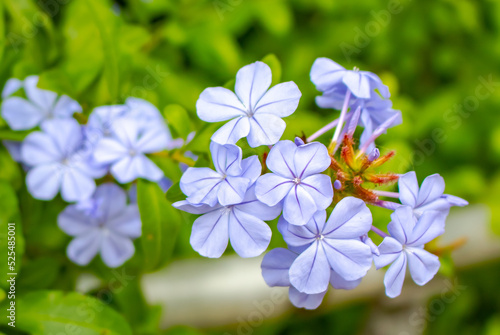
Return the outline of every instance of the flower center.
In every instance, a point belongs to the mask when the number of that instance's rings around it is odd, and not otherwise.
[[[317,235],[316,238],[319,242],[320,241],[324,240],[325,236],[324,238],[324,235],[320,234],[321,235]]]
[[[232,206],[228,206],[223,208],[219,211],[221,211],[221,215],[228,215],[232,210]]]
[[[137,155],[137,151],[136,150],[132,148],[132,149],[129,150],[129,155],[132,156],[132,157]]]
[[[301,179],[297,177],[293,179],[293,182],[296,184],[300,184],[301,183]]]

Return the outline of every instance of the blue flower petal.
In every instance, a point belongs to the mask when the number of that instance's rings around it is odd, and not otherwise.
[[[371,227],[372,223],[372,216],[370,211],[364,202],[360,199],[352,197],[346,197],[337,204],[329,218],[322,233],[328,238],[337,239],[359,238],[363,235],[367,234]]]
[[[308,294],[300,292],[292,286],[289,290],[289,298],[293,305],[298,308],[304,308],[310,310],[317,309],[322,302],[327,290],[323,292],[316,294]]]
[[[272,145],[278,142],[282,135],[286,127],[286,123],[279,117],[275,115],[271,114],[256,114],[249,118],[250,124],[250,131],[247,138],[249,145],[254,148],[263,145]]]
[[[415,283],[421,286],[424,285],[432,279],[439,270],[440,266],[439,258],[423,249],[419,248],[407,248],[406,252],[410,273]]]
[[[332,269],[338,274],[346,280],[351,281],[364,277],[372,264],[372,255],[370,247],[359,240],[349,239],[332,239],[326,238],[321,242],[324,247],[326,256]]]
[[[230,210],[226,208],[221,208],[221,209],[208,213],[196,219],[193,225],[190,242],[194,250],[204,257],[214,258],[218,258],[223,254],[227,247],[229,238],[229,222]]]
[[[273,287],[277,286],[286,287],[291,285],[289,277],[289,270],[298,255],[290,250],[282,248],[277,248],[268,252],[264,257],[261,265],[262,273],[264,279],[267,285]]]
[[[290,269],[290,281],[293,286],[302,293],[313,294],[317,294],[325,292],[328,288],[330,276],[330,266],[323,247],[320,242],[315,242],[301,254],[297,258],[292,265]]]
[[[238,255],[244,258],[260,256],[268,247],[271,239],[272,232],[268,225],[263,221],[250,214],[242,211],[235,207],[230,215],[229,224],[229,237],[233,248]]]
[[[277,84],[264,94],[264,95],[258,102],[254,111],[255,114],[272,114],[281,117],[286,117],[294,113],[298,106],[301,97],[301,93],[297,85],[293,82],[284,82],[286,83]]]
[[[272,80],[272,75],[270,67],[266,64],[259,61],[245,66],[239,70],[236,76],[235,89],[236,94],[244,105],[246,106],[247,110],[253,110],[258,102],[260,100],[271,84]]]
[[[107,266],[111,268],[115,268],[123,265],[126,261],[132,257],[135,251],[134,245],[130,238],[117,234],[113,233],[109,233],[101,236],[101,257],[103,261]]]
[[[400,253],[398,257],[394,263],[390,266],[385,275],[384,280],[384,284],[386,288],[386,295],[391,298],[394,298],[400,295],[404,281],[405,275],[406,274],[407,258],[405,253]]]
[[[302,185],[295,185],[290,191],[286,197],[284,202],[283,211],[283,216],[289,223],[297,225],[304,225],[311,219],[318,209],[315,200],[307,191]]]
[[[257,181],[255,190],[257,198],[262,202],[270,206],[275,206],[286,197],[294,186],[294,184],[291,180],[272,173],[268,173],[260,177]]]

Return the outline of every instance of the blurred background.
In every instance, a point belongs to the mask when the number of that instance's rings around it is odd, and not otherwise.
[[[393,149],[398,153],[387,169],[400,174],[414,169],[420,179],[437,172],[446,179],[446,193],[463,197],[472,204],[468,208],[452,210],[442,251],[442,270],[427,287],[405,286],[402,297],[392,300],[383,295],[382,274],[371,274],[358,292],[334,293],[314,312],[292,309],[285,299],[271,303],[272,312],[260,306],[276,292],[265,286],[259,275],[259,260],[235,261],[230,255],[218,261],[204,260],[188,246],[192,216],[177,213],[172,219],[180,221],[178,234],[167,243],[176,244],[161,271],[147,276],[135,275],[139,256],[124,267],[132,276],[122,290],[111,290],[109,295],[98,294],[117,276],[97,261],[83,271],[64,257],[68,237],[56,228],[56,215],[65,207],[61,199],[48,204],[32,199],[25,189],[22,168],[12,161],[5,148],[0,146],[0,180],[11,186],[17,197],[2,194],[0,209],[1,221],[13,218],[22,223],[26,248],[17,290],[77,290],[97,296],[123,314],[137,334],[401,334],[500,334],[500,241],[495,237],[500,231],[500,2],[493,0],[368,0],[346,1],[322,0],[120,0],[0,0],[0,86],[13,77],[22,79],[31,73],[40,75],[40,87],[67,94],[82,104],[85,116],[96,106],[121,103],[130,95],[149,100],[169,117],[179,116],[168,105],[186,111],[185,123],[170,130],[180,138],[195,130],[198,137],[187,149],[201,156],[206,155],[208,139],[214,128],[206,127],[196,117],[195,103],[203,88],[224,85],[233,78],[240,67],[273,54],[279,62],[272,71],[281,71],[281,81],[296,81],[303,95],[297,112],[288,118],[284,138],[311,134],[336,117],[338,112],[317,108],[313,99],[318,94],[308,76],[315,58],[327,56],[345,67],[375,72],[390,89],[394,108],[402,111],[404,122],[379,140],[382,151]],[[4,121],[0,119],[0,139],[14,139]],[[388,222],[387,212],[375,211],[373,216],[383,224]],[[461,248],[454,250],[463,237],[468,239]],[[281,246],[283,241],[273,239],[272,246]]]

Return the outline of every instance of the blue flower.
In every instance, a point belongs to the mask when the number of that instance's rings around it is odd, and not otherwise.
[[[359,99],[356,100],[352,107],[353,110],[359,107],[361,108],[360,124],[365,128],[360,138],[360,147],[368,141],[375,130],[385,122],[397,115],[397,116],[388,127],[393,127],[401,124],[402,120],[401,111],[392,109],[392,101],[380,98],[375,92],[369,100]],[[370,152],[374,149],[374,145],[366,151]]]
[[[365,276],[372,263],[372,253],[370,247],[361,241],[361,237],[367,234],[371,227],[372,219],[371,213],[362,200],[350,196],[341,200],[334,209],[327,222],[326,217],[326,211],[318,211],[310,221],[304,226],[291,225],[281,217],[278,227],[288,245],[295,247],[306,247],[292,264],[290,268],[290,282],[298,291],[308,294],[318,294],[327,290],[332,270],[346,281],[356,281]]]
[[[37,88],[38,76],[29,76],[24,81],[23,86],[28,100],[15,96],[8,96],[21,87],[12,82],[5,88],[3,93],[6,97],[2,104],[2,116],[13,130],[28,130],[42,124],[44,121],[54,119],[70,119],[75,112],[81,112],[81,106],[75,101],[65,95],[59,96],[54,92]]]
[[[333,189],[330,177],[320,173],[326,170],[331,164],[331,159],[325,146],[317,142],[297,146],[293,141],[281,141],[271,149],[267,159],[267,166],[274,173],[269,173],[260,177],[257,182],[256,193],[259,200],[272,207],[284,199],[283,208],[283,214],[285,219],[292,224],[303,225],[309,221],[316,211],[326,209],[331,203],[333,196]]]
[[[212,137],[212,141],[222,144],[234,144],[241,138],[246,137],[250,146],[255,147],[262,145],[271,145],[279,141],[287,124],[280,118],[291,115],[297,108],[301,95],[300,91],[295,83],[289,82],[278,84],[268,90],[272,80],[272,74],[269,66],[261,62],[256,62],[240,69],[236,75],[235,93],[223,87],[214,87],[205,89],[201,94],[197,103],[197,111],[199,118],[207,122],[215,122],[231,120],[217,131]]]
[[[7,81],[2,91],[2,99],[4,99],[4,100],[15,93],[23,87],[23,81],[20,80],[16,78],[12,78],[8,80]]]
[[[114,184],[104,184],[98,187],[93,197],[81,203],[68,206],[58,217],[58,226],[66,233],[74,238],[67,247],[67,254],[70,260],[79,265],[83,266],[87,265],[99,252],[104,263],[109,267],[114,268],[119,266],[132,257],[135,251],[132,240],[141,236],[141,223],[139,211],[137,205],[127,205],[127,196],[124,190]]]
[[[441,219],[444,220],[448,214],[451,207],[454,206],[458,206],[462,207],[468,205],[468,202],[460,198],[450,195],[444,194],[445,184],[444,179],[438,174],[434,174],[425,178],[420,188],[419,186],[415,171],[412,171],[400,176],[398,183],[399,189],[399,198],[402,204],[411,207],[415,216],[418,218],[424,214],[428,210],[437,211],[441,214]]]
[[[210,206],[214,206],[218,203],[223,206],[225,206],[242,202],[246,192],[255,182],[260,175],[262,168],[257,156],[252,156],[242,160],[242,150],[237,146],[232,144],[222,145],[212,142],[210,146],[212,157],[216,171],[209,168],[188,168],[180,180],[180,189],[188,196],[187,201],[192,204],[206,204]]]
[[[37,199],[46,200],[52,200],[60,190],[63,199],[69,202],[79,201],[91,196],[95,190],[96,185],[93,179],[99,177],[100,171],[93,166],[89,155],[84,149],[85,137],[81,126],[73,119],[66,120],[54,120],[41,124],[42,131],[33,132],[25,138],[22,148],[22,159],[25,164],[31,167],[27,175],[26,181],[29,192]]]
[[[114,133],[113,124],[118,120],[126,117],[128,111],[128,107],[124,105],[108,105],[106,106],[101,106],[94,108],[89,116],[88,121],[86,126],[87,132],[93,136],[96,140],[96,141],[104,137],[111,137]]]
[[[211,258],[218,258],[225,252],[229,239],[235,252],[242,257],[254,257],[263,253],[267,248],[270,242],[271,236],[271,230],[264,220],[274,220],[280,213],[282,208],[278,206],[270,207],[262,203],[256,199],[253,186],[246,193],[241,202],[237,204],[226,206],[217,205],[213,207],[204,204],[194,205],[186,201],[182,201],[172,204],[179,209],[194,214],[205,214],[194,221],[190,241],[193,249],[203,256]]]
[[[164,150],[168,145],[169,137],[162,125],[148,127],[147,129],[142,129],[138,123],[133,120],[126,118],[120,118],[113,123],[113,135],[99,140],[94,152],[94,159],[98,164],[111,164],[111,172],[118,182],[123,183],[127,183],[139,178],[143,178],[148,180],[158,182],[164,175],[162,170],[155,165],[146,155]]]
[[[439,258],[424,249],[424,245],[440,235],[444,233],[444,220],[439,219],[440,213],[436,211],[425,211],[418,220],[413,214],[412,208],[408,206],[401,206],[392,213],[388,229],[391,236],[385,237],[379,248],[380,256],[374,256],[374,263],[378,269],[392,263],[386,273],[384,280],[387,296],[393,298],[398,296],[401,292],[405,276],[407,264],[408,264],[412,278],[419,285],[423,285],[432,279],[437,272],[440,266]]]
[[[290,281],[290,268],[297,258],[301,254],[292,250],[277,248],[272,250],[265,255],[261,265],[262,273],[264,279],[267,284],[272,287],[289,287],[289,298],[293,305],[299,308],[312,309],[316,309],[321,303],[328,289],[321,293],[313,294],[302,293],[293,286]],[[330,269],[330,277],[329,281],[330,285],[336,289],[350,290],[355,288],[360,284],[361,280],[347,281]]]
[[[376,88],[384,98],[389,98],[390,96],[387,86],[383,84],[378,76],[370,72],[356,70],[347,70],[330,59],[326,58],[317,58],[312,67],[310,75],[311,80],[319,91],[331,96],[343,97],[348,89],[356,98],[369,99]]]
[[[165,133],[161,136],[167,137],[167,149],[178,147],[179,140],[173,140],[170,132],[161,114],[156,107],[146,100],[132,97],[126,99],[125,105],[112,105],[96,107],[90,115],[86,127],[87,132],[89,133],[88,137],[92,137],[94,143],[104,137],[110,137],[114,136],[115,128],[115,123],[119,120],[126,119],[135,122],[140,133],[152,128],[159,128]],[[183,141],[179,143],[183,145]]]

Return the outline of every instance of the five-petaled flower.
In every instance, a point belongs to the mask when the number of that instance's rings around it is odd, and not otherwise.
[[[41,124],[42,131],[33,132],[25,138],[22,148],[22,161],[31,168],[28,173],[26,179],[28,189],[35,198],[43,200],[52,200],[60,190],[63,199],[69,202],[79,201],[90,197],[96,189],[94,178],[102,177],[102,171],[93,166],[90,154],[84,150],[85,137],[82,127],[73,119],[66,120],[54,120]]]
[[[333,196],[333,189],[330,177],[320,173],[326,170],[331,164],[331,159],[326,148],[323,144],[315,142],[298,146],[293,142],[287,140],[278,142],[271,150],[266,161],[268,168],[274,173],[269,173],[262,176],[257,180],[256,193],[259,200],[272,207],[284,199],[283,208],[283,216],[289,222],[296,225],[304,225],[310,220],[316,211],[325,209],[331,204]]]
[[[192,204],[206,204],[210,206],[214,206],[218,203],[223,206],[239,203],[243,200],[246,192],[254,183],[260,175],[262,167],[257,156],[252,156],[242,160],[242,150],[238,146],[230,144],[222,145],[212,142],[210,146],[212,157],[216,171],[209,168],[188,168],[180,180],[180,189],[188,196],[187,201]]]
[[[290,268],[299,255],[300,248],[292,248],[293,250],[278,248],[272,250],[266,254],[261,264],[262,274],[265,281],[269,286],[289,287],[289,298],[293,305],[299,308],[312,309],[316,309],[321,303],[327,291],[315,294],[302,293],[293,286],[290,281]],[[362,279],[347,281],[331,269],[329,282],[331,286],[336,289],[351,290],[358,286]]]
[[[272,74],[269,66],[261,62],[256,62],[240,69],[236,75],[235,90],[236,94],[224,87],[213,87],[205,89],[201,94],[196,106],[199,118],[208,122],[230,121],[213,134],[212,140],[220,144],[234,144],[241,138],[246,137],[250,146],[255,147],[262,145],[272,145],[279,141],[287,125],[281,118],[291,115],[297,108],[301,95],[300,91],[295,83],[289,82],[278,84],[268,90],[272,80]]]
[[[449,210],[452,206],[458,206],[462,207],[468,205],[468,202],[455,196],[444,194],[445,184],[444,179],[438,174],[431,175],[424,179],[420,188],[419,186],[415,171],[411,171],[399,177],[398,183],[399,189],[399,198],[402,204],[411,207],[415,216],[418,218],[423,215],[426,211],[438,211],[443,222],[448,214]]]
[[[273,220],[281,213],[281,206],[270,207],[258,201],[255,195],[255,187],[251,187],[246,193],[244,197],[240,203],[227,206],[218,205],[211,207],[205,204],[194,205],[186,201],[182,201],[174,203],[174,207],[193,214],[205,214],[194,221],[190,241],[193,248],[203,256],[213,258],[218,258],[225,252],[229,239],[235,252],[242,257],[254,257],[263,253],[267,248],[271,239],[271,229],[263,220]]]
[[[380,256],[374,255],[374,263],[378,269],[392,263],[386,273],[384,280],[387,296],[394,298],[400,294],[403,284],[405,276],[407,263],[408,264],[412,278],[419,285],[423,285],[433,278],[440,266],[439,258],[424,249],[424,245],[444,233],[445,221],[438,218],[441,214],[437,211],[431,210],[425,211],[418,220],[414,215],[411,207],[407,206],[401,206],[394,211],[391,215],[391,221],[388,225],[388,230],[391,236],[385,237],[379,248]]]
[[[169,137],[162,125],[152,126],[146,129],[141,129],[140,125],[133,120],[127,119],[119,119],[114,122],[113,129],[113,136],[103,138],[98,142],[94,152],[94,159],[98,164],[111,164],[111,172],[118,182],[123,183],[127,183],[139,178],[143,178],[152,181],[159,181],[164,175],[162,170],[156,166],[146,154],[158,152],[166,149],[169,141]]]
[[[68,257],[77,264],[83,266],[87,265],[99,252],[104,263],[111,268],[118,267],[133,256],[135,250],[132,240],[141,236],[141,222],[138,208],[136,204],[127,204],[127,196],[125,191],[115,184],[104,184],[98,187],[93,197],[82,203],[68,206],[58,217],[58,226],[69,235],[75,237],[68,246],[67,251]]]
[[[70,119],[75,112],[81,112],[82,108],[76,101],[65,95],[59,96],[54,92],[37,88],[38,76],[28,76],[22,84],[28,100],[17,96],[7,96],[15,90],[4,92],[4,100],[2,104],[2,116],[13,130],[26,130],[31,129],[44,123],[44,121],[55,119]],[[15,86],[18,90],[21,85]]]
[[[278,228],[288,245],[294,247],[303,247],[300,254],[290,267],[290,282],[298,291],[308,294],[318,294],[326,291],[331,277],[331,270],[347,281],[356,281],[365,276],[372,263],[372,253],[370,247],[361,241],[361,237],[367,234],[371,227],[372,221],[372,216],[370,211],[362,200],[347,196],[336,205],[328,220],[326,210],[318,211],[308,223],[304,226],[291,225],[282,218],[278,224]]]
[[[369,99],[376,88],[384,98],[389,98],[390,94],[387,86],[383,84],[379,77],[373,73],[365,71],[353,70],[347,70],[332,60],[327,58],[317,58],[311,69],[310,77],[312,82],[316,85],[316,88],[327,96],[331,94],[342,97],[348,89],[356,98]]]

